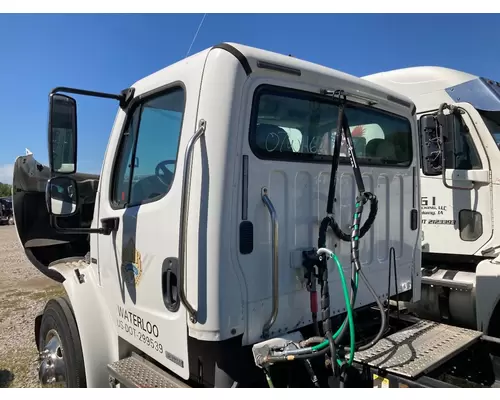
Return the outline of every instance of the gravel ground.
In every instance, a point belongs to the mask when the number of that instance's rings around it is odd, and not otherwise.
[[[2,275],[0,282],[0,387],[39,387],[37,372],[37,351],[34,339],[34,318],[43,308],[48,299],[63,294],[63,286],[47,278],[34,267],[26,258],[18,240],[15,226],[0,225],[0,268]]]

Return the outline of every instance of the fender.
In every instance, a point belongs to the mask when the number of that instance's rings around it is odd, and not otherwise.
[[[80,336],[87,380],[87,387],[109,387],[107,365],[112,362],[118,360],[118,341],[115,328],[112,323],[105,305],[105,301],[97,283],[97,276],[92,265],[82,261],[76,262],[59,263],[49,267],[60,274],[65,278],[63,284],[70,301],[77,324]]]
[[[476,310],[477,330],[487,333],[491,318],[496,306],[500,300],[500,257],[493,260],[484,260],[479,263],[476,269]]]

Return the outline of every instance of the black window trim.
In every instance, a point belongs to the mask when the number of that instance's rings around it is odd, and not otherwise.
[[[143,93],[133,98],[125,110],[126,114],[125,119],[121,127],[120,136],[112,162],[112,171],[110,183],[108,189],[108,198],[110,207],[114,210],[120,210],[140,206],[161,200],[165,195],[169,193],[170,189],[161,195],[151,199],[144,200],[138,203],[126,204],[117,203],[113,197],[113,191],[116,179],[117,164],[122,154],[122,147],[126,137],[124,135],[131,118],[138,107],[142,109],[143,104],[148,101],[175,91],[181,89],[184,93],[184,97],[183,112],[180,129],[176,155],[176,167],[174,171],[174,176],[172,182],[172,186],[177,174],[177,162],[179,157],[180,143],[183,131],[187,100],[187,91],[185,83],[178,80]],[[137,125],[136,139],[131,150],[135,155],[138,139],[138,131],[140,127],[140,122],[142,115],[142,110],[140,110],[139,117],[139,122]],[[130,190],[128,195],[130,199]],[[131,172],[134,172],[132,167]]]
[[[317,101],[321,103],[332,104],[338,106],[339,102],[333,98],[329,98],[322,94],[288,87],[269,84],[261,84],[255,90],[253,94],[252,100],[251,119],[247,137],[249,145],[254,155],[261,160],[283,162],[302,162],[328,164],[332,163],[332,156],[324,155],[300,153],[301,159],[298,159],[285,153],[276,153],[272,156],[264,156],[261,150],[256,146],[253,133],[257,123],[259,98],[262,93],[280,95],[292,98]],[[414,142],[412,133],[411,122],[407,117],[384,110],[377,107],[366,105],[352,101],[347,100],[345,104],[347,108],[365,109],[372,110],[374,109],[383,114],[399,118],[404,120],[409,124],[411,139],[411,145],[409,157],[409,161],[404,164],[396,164],[367,161],[367,158],[358,158],[358,165],[365,166],[383,168],[392,168],[407,169],[413,164],[414,154]],[[340,157],[339,164],[350,164],[349,156],[344,157]],[[283,156],[276,156],[276,154],[280,154]]]

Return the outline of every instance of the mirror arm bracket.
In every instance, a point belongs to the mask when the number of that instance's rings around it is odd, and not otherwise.
[[[109,236],[112,232],[116,232],[118,228],[119,220],[118,218],[112,218],[102,219],[101,222],[103,226],[100,228],[62,228],[58,225],[56,220],[56,216],[50,214],[50,224],[53,229],[58,233],[65,234],[90,234],[94,233]]]
[[[133,98],[135,92],[135,88],[134,89],[133,87],[122,90],[120,94],[120,98],[119,103],[120,101],[120,107],[123,109],[127,108]]]
[[[131,87],[123,90],[118,94],[109,93],[93,91],[86,90],[68,87],[57,87],[51,90],[50,95],[62,92],[67,93],[89,96],[94,97],[104,98],[111,99],[119,101],[120,107],[123,109],[127,107],[133,98],[135,92],[135,88]]]
[[[123,96],[122,94],[115,94],[102,92],[92,91],[74,88],[68,87],[57,87],[51,90],[50,95],[62,92],[67,93],[82,95],[96,97],[111,99],[121,101]]]

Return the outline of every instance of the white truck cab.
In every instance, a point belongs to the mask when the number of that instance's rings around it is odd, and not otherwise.
[[[437,159],[438,168],[427,168],[423,159],[420,176],[421,184],[423,287],[419,311],[421,316],[443,320],[463,326],[473,327],[491,335],[500,336],[500,265],[493,259],[500,255],[500,150],[500,83],[453,69],[438,67],[413,67],[378,73],[362,78],[409,97],[416,105],[423,155],[429,147],[428,135],[434,128],[435,115],[443,104],[454,109],[453,118],[448,119],[446,130],[446,142],[442,146],[445,163],[444,171]]]
[[[166,386],[192,385],[215,386],[248,385],[264,376],[252,357],[252,346],[290,333],[306,338],[319,332],[318,323],[335,317],[343,319],[349,309],[337,267],[329,258],[333,252],[347,273],[360,279],[359,288],[350,292],[353,309],[379,304],[378,316],[364,322],[383,331],[386,315],[381,302],[394,293],[416,300],[420,299],[419,190],[415,173],[419,168],[418,143],[413,104],[406,98],[355,77],[299,59],[241,45],[224,43],[197,53],[136,82],[122,93],[114,94],[59,87],[50,93],[49,144],[50,167],[39,164],[32,155],[20,156],[15,162],[13,203],[19,239],[34,266],[64,285],[68,298],[51,300],[36,324],[36,336],[41,354],[40,379],[45,383],[62,382],[69,386],[102,387],[112,382],[134,386],[146,385],[131,371],[139,365],[168,372]],[[78,171],[77,140],[87,140],[83,131],[77,136],[77,100],[62,93],[107,98],[120,104],[99,176]],[[382,134],[381,145],[391,148],[398,142],[402,151],[387,157],[371,154],[333,156],[338,130],[346,131],[365,124],[376,124]],[[329,229],[330,224],[348,238],[342,241]],[[318,239],[321,221],[327,221],[318,247]]]

